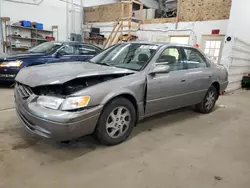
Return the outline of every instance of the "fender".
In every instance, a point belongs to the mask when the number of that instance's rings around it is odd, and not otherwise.
[[[138,100],[133,92],[126,88],[122,88],[122,89],[118,91],[116,90],[113,91],[104,97],[102,101],[101,100],[101,105],[104,105],[108,103],[109,101],[118,96],[126,94],[130,95],[134,97],[136,101],[137,104],[138,102]]]

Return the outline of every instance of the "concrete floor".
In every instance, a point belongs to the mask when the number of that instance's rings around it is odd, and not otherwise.
[[[16,117],[14,109],[12,89],[0,88],[0,188],[42,188],[46,187],[61,188],[95,188],[99,187],[110,188],[209,188],[213,187],[224,188],[250,188],[250,115],[249,111],[250,103],[250,91],[238,91],[233,94],[221,97],[214,112],[208,115],[203,115],[184,109],[160,115],[146,120],[137,127],[128,141],[120,145],[112,147],[101,146],[91,137],[86,137],[67,145],[60,145],[46,140],[38,139],[27,133]]]

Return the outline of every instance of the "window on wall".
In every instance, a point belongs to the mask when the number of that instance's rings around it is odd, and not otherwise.
[[[219,37],[221,36],[216,37],[210,36],[212,37],[206,36],[208,37],[203,37],[202,45],[202,49],[204,53],[205,53],[207,57],[215,63],[219,63],[220,61],[221,54],[223,45],[224,37],[224,36]]]
[[[160,34],[156,35],[158,34],[153,34],[151,37],[151,41],[154,42],[168,42],[169,41],[169,37],[166,35],[158,35]]]
[[[170,43],[181,44],[189,44],[189,36],[171,36],[170,39]]]
[[[223,42],[219,41],[214,41],[210,40],[212,41],[207,40],[205,43],[205,49],[204,51],[207,56],[213,61],[216,63],[218,63],[219,59],[220,51],[221,43]]]

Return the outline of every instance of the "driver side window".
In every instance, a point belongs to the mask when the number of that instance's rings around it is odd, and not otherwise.
[[[142,49],[140,48],[136,50],[134,56],[133,60],[131,61],[140,62],[142,60],[142,56],[145,56],[145,60],[147,61],[151,55],[151,53],[150,49]]]
[[[61,53],[65,55],[78,55],[78,51],[75,45],[65,45],[61,50],[60,48],[59,53]]]
[[[165,63],[170,66],[170,70],[173,71],[183,70],[184,68],[184,64],[182,60],[181,55],[178,48],[174,47],[169,47],[164,50],[157,60],[156,63]]]

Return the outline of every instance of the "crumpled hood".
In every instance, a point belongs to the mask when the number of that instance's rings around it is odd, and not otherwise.
[[[0,62],[7,61],[23,60],[24,59],[36,57],[40,57],[46,55],[43,53],[20,53],[22,54],[10,55],[5,54],[0,56]]]
[[[37,66],[24,68],[20,71],[16,77],[16,81],[29,86],[32,87],[47,85],[62,84],[76,78],[81,78],[91,76],[101,75],[118,74],[134,73],[135,71],[120,68],[112,67],[101,65],[85,62],[70,62],[68,63],[62,63],[48,64]]]

